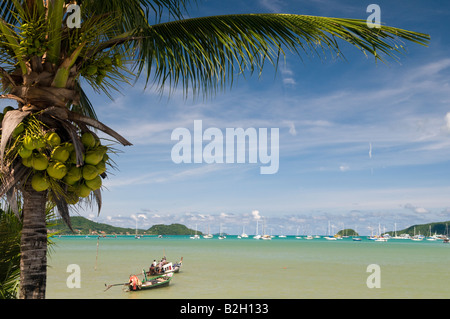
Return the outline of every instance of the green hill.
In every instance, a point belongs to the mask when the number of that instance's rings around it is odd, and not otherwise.
[[[117,227],[102,223],[98,223],[90,220],[86,218],[79,216],[75,216],[71,217],[71,221],[72,227],[75,233],[72,232],[62,220],[58,219],[55,226],[48,227],[50,231],[53,232],[57,231],[59,235],[60,234],[78,234],[86,235],[94,233],[103,234],[125,234],[129,233],[131,234],[135,234],[136,230],[132,228],[125,228]],[[138,233],[142,234],[144,232],[142,230],[138,230]]]
[[[78,234],[82,235],[97,234],[116,234],[114,235],[129,234],[133,235],[137,232],[135,228],[127,228],[117,227],[102,223],[95,222],[80,216],[71,217],[72,228],[76,232],[74,233],[67,227],[63,221],[59,219],[51,223],[56,225],[48,227],[50,232],[57,232],[62,235],[69,235]],[[170,225],[155,225],[147,230],[138,229],[137,233],[141,235],[145,234],[150,235],[189,235],[194,234],[194,230],[190,229],[183,225],[179,224],[174,224]],[[201,236],[201,231],[197,233]]]
[[[152,233],[152,234],[163,235],[191,235],[195,233],[195,231],[186,227],[185,225],[179,224],[175,224],[167,225],[159,224],[151,227],[148,231]],[[197,235],[202,235],[202,232],[197,231]]]
[[[359,236],[359,235],[355,230],[351,229],[342,229],[344,230],[340,230],[337,234],[339,236]]]
[[[450,224],[450,220],[446,222],[439,222],[429,223],[425,224],[413,225],[405,229],[397,231],[397,235],[405,234],[409,234],[410,236],[422,234],[421,235],[429,236],[430,234],[430,225],[431,227],[431,235],[437,234],[440,235],[448,235],[448,225]],[[395,235],[394,231],[389,231],[391,232],[387,232],[392,236]]]

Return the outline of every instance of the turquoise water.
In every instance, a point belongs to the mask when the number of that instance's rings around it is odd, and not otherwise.
[[[138,239],[131,237],[104,238],[64,237],[56,239],[48,260],[47,298],[52,299],[159,299],[243,299],[374,298],[450,298],[450,277],[447,272],[450,262],[450,244],[444,244],[440,241],[432,242],[426,240],[419,242],[392,239],[387,242],[376,242],[365,239],[359,243],[348,239],[329,241],[322,239],[306,240],[293,237],[273,239],[269,241],[236,238],[231,236],[224,240],[212,239],[193,240],[183,236],[173,236],[165,238],[145,237]],[[179,261],[183,256],[183,266],[181,272],[175,275],[169,287],[139,292],[123,292],[121,286],[115,286],[104,292],[105,285],[127,282],[130,274],[136,274],[149,267],[153,259],[160,259],[164,254],[170,262]],[[79,266],[81,288],[69,288],[66,281],[72,273],[68,267],[71,263]],[[369,288],[367,284],[368,277],[374,275],[366,269],[371,264],[379,265],[379,288]]]

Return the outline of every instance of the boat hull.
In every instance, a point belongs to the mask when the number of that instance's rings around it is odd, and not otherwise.
[[[138,285],[133,286],[132,284],[127,285],[128,290],[127,291],[131,292],[135,292],[145,290],[167,287],[170,283],[172,279],[172,274],[168,274],[166,275],[159,276],[151,278],[150,278]]]

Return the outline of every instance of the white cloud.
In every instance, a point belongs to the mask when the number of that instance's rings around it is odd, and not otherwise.
[[[421,214],[425,214],[429,213],[429,211],[423,207],[417,207],[409,203],[404,206],[405,209],[408,209],[414,212],[414,213]]]
[[[261,218],[260,214],[258,210],[253,210],[252,213],[253,219],[258,220],[262,219]]]
[[[450,112],[448,112],[445,117],[446,128],[449,132],[450,130]]]

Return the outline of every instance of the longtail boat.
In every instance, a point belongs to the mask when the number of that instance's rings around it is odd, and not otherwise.
[[[135,291],[146,290],[156,288],[165,287],[169,285],[171,280],[172,280],[173,274],[174,273],[168,273],[170,274],[165,274],[158,276],[150,278],[146,278],[146,276],[144,276],[144,280],[142,282],[138,279],[136,275],[131,275],[129,281],[126,285],[126,287],[124,287],[126,291]]]
[[[183,257],[181,257],[181,260],[177,263],[171,263],[171,262],[163,264],[161,267],[157,267],[151,266],[149,270],[146,274],[152,276],[165,274],[172,273],[178,273],[182,267]]]

